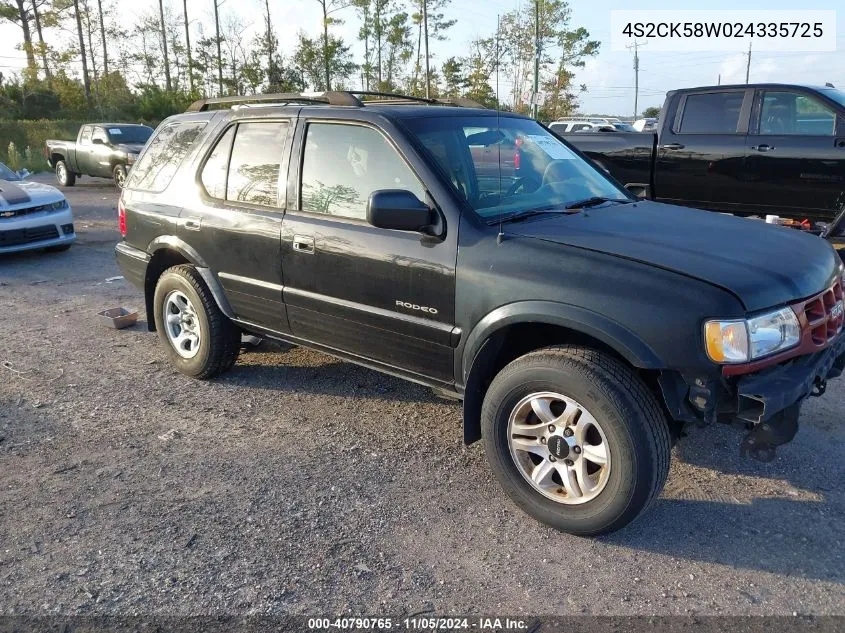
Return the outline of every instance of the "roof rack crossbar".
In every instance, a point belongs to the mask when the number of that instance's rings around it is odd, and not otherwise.
[[[237,95],[204,99],[196,101],[188,107],[187,112],[200,112],[207,111],[211,105],[262,103],[260,102],[319,103],[343,106],[362,106],[361,101],[351,93],[342,91],[327,91],[319,93],[284,93],[262,94],[243,96]]]

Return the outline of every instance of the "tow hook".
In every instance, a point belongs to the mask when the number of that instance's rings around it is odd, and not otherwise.
[[[813,386],[813,389],[810,395],[814,397],[818,397],[823,395],[825,393],[826,389],[827,380],[817,376]]]
[[[801,403],[797,402],[769,419],[754,426],[742,442],[740,449],[741,456],[764,462],[771,462],[776,457],[776,447],[792,441],[798,430],[798,421]]]

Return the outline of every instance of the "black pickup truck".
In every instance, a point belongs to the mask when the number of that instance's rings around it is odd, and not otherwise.
[[[79,130],[76,142],[51,139],[46,140],[45,155],[48,163],[55,171],[57,181],[62,186],[74,186],[77,177],[84,175],[112,178],[117,187],[123,186],[128,171],[137,158],[142,148],[152,134],[153,129],[145,125],[117,123],[84,124]]]
[[[506,492],[529,514],[557,528],[581,535],[616,530],[637,517],[660,492],[668,474],[671,443],[685,424],[738,423],[749,431],[740,449],[750,456],[771,459],[776,447],[793,439],[803,399],[824,393],[826,381],[845,370],[843,265],[832,246],[815,236],[761,222],[637,199],[573,148],[530,119],[517,115],[392,95],[389,101],[363,101],[348,91],[318,95],[267,95],[209,100],[163,122],[130,173],[117,208],[121,235],[115,252],[124,276],[144,292],[148,325],[157,331],[173,366],[187,375],[209,379],[235,365],[243,332],[308,346],[463,399],[464,442],[483,440],[489,462]],[[239,101],[272,103],[214,111],[207,107]],[[489,168],[494,156],[501,162],[497,177]]]
[[[623,184],[646,188],[649,197],[658,201],[744,215],[777,215],[791,218],[830,221],[845,207],[845,92],[833,88],[775,84],[716,86],[678,90],[668,93],[661,114],[658,133],[585,133],[568,135],[567,140],[595,160]]]

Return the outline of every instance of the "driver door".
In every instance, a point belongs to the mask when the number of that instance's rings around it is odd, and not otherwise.
[[[454,381],[453,361],[456,243],[456,226],[448,227],[446,236],[437,238],[414,232],[376,228],[366,221],[366,206],[371,192],[386,189],[406,189],[433,205],[430,195],[402,153],[378,128],[362,122],[301,119],[297,130],[298,168],[292,174],[287,191],[298,191],[297,199],[288,201],[289,208],[282,222],[282,261],[285,301],[292,335],[426,379],[444,382]]]

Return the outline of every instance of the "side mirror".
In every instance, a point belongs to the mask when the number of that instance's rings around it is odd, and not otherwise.
[[[105,141],[103,139],[99,138],[95,138],[92,140],[92,144],[101,145],[105,145]]]
[[[649,190],[648,185],[641,184],[635,183],[630,183],[625,185],[625,187],[629,192],[637,197],[637,198],[644,199],[648,198],[648,194]]]
[[[369,198],[367,208],[367,221],[374,227],[396,230],[422,232],[432,224],[432,210],[409,191],[400,189],[386,189],[373,192]]]

